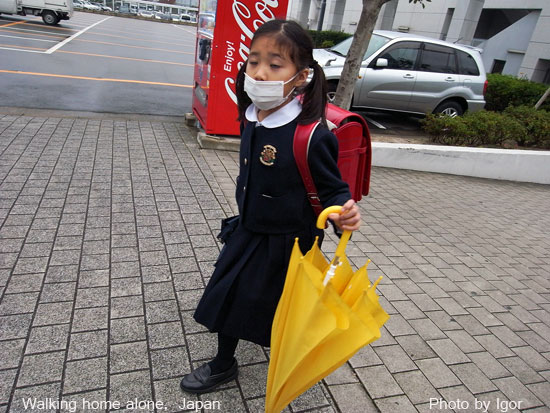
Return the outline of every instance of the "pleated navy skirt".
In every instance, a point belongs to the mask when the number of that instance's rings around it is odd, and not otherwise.
[[[206,288],[194,314],[195,320],[206,327],[212,332],[220,332],[229,336],[250,341],[266,347],[270,346],[271,328],[278,302],[282,293],[294,240],[298,237],[301,250],[304,254],[312,247],[316,234],[322,242],[323,232],[313,225],[296,233],[279,235],[261,234],[250,232],[239,223],[235,231],[226,242],[216,263],[215,270]]]

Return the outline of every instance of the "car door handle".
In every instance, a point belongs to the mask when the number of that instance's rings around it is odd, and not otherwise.
[[[402,76],[404,77],[402,78],[410,79],[414,79],[414,76],[410,74],[406,74]]]
[[[450,82],[454,82],[455,80],[455,78],[451,77],[449,77],[445,79],[445,81]]]

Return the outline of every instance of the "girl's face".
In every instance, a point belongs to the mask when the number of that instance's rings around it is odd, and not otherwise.
[[[297,74],[298,69],[291,59],[287,52],[279,47],[274,39],[268,36],[263,36],[255,40],[251,48],[246,69],[246,74],[258,81],[287,81]],[[303,69],[294,79],[284,86],[284,95],[287,96],[293,88],[301,86],[307,79],[308,71]]]

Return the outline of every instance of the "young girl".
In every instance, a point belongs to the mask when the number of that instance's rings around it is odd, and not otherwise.
[[[326,82],[322,69],[312,57],[313,42],[307,32],[298,23],[282,20],[273,20],[265,23],[256,31],[251,44],[249,57],[238,73],[236,83],[240,119],[243,123],[240,152],[240,174],[237,179],[236,196],[240,214],[236,228],[228,239],[217,261],[215,270],[198,305],[194,316],[197,321],[218,334],[218,352],[215,358],[184,377],[180,386],[186,392],[205,393],[237,377],[238,369],[234,353],[240,338],[265,346],[270,346],[271,328],[276,308],[282,292],[294,239],[298,236],[300,248],[305,252],[310,249],[317,235],[322,242],[323,232],[316,228],[316,217],[306,195],[306,191],[293,155],[293,136],[298,123],[308,124],[320,120],[325,126]],[[324,126],[317,128],[311,140],[308,155],[308,163],[323,206],[343,205],[342,213],[328,216],[339,228],[352,231],[360,227],[359,209],[351,198],[347,184],[342,181],[337,165],[338,145],[336,137]],[[313,78],[307,83],[309,69],[313,69]]]

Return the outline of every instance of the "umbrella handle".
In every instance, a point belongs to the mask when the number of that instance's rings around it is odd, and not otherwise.
[[[322,211],[318,217],[317,222],[317,228],[322,229],[326,228],[326,223],[329,214],[334,213],[340,213],[342,209],[342,206],[335,205],[337,206],[332,206],[327,208]],[[351,235],[351,231],[344,230],[339,243],[336,250],[335,256],[341,257],[345,255],[345,251],[346,247]]]

